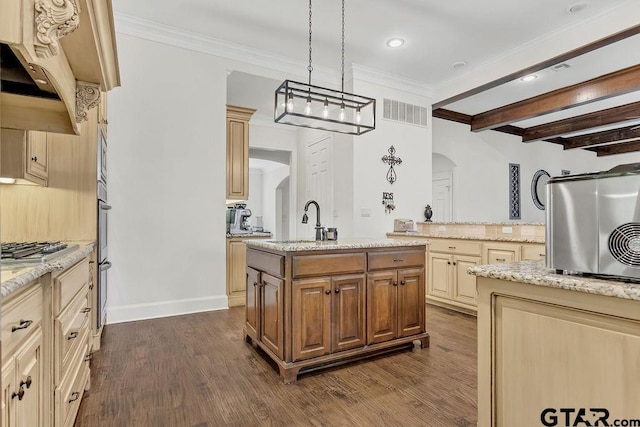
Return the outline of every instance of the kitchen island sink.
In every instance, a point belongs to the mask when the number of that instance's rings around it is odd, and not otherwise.
[[[261,240],[247,241],[247,267],[245,340],[258,346],[277,363],[282,380],[286,383],[296,381],[298,374],[408,347],[429,347],[429,335],[425,329],[425,241],[413,241],[361,239],[346,239],[339,241],[316,241],[298,240],[277,242]]]

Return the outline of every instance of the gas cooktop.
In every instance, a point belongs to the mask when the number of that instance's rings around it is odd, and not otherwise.
[[[67,243],[59,242],[13,242],[0,244],[0,256],[2,265],[30,263],[28,264],[41,263],[46,263],[63,256],[75,250],[80,245],[73,245],[69,246]]]

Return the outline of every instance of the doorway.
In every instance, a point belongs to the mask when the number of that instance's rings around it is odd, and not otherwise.
[[[432,206],[433,216],[432,220],[438,222],[451,222],[455,216],[454,211],[454,187],[456,164],[446,156],[433,152],[432,159],[433,172],[432,177]]]

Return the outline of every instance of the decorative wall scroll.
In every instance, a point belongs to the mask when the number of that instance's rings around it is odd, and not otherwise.
[[[76,0],[36,0],[35,5],[35,41],[34,46],[37,56],[41,58],[47,58],[59,54],[59,47],[58,40],[75,30],[79,24],[79,7]]]
[[[521,219],[521,209],[520,186],[520,164],[509,163],[509,219]]]
[[[80,123],[87,120],[87,111],[90,109],[95,107],[99,104],[101,95],[99,86],[89,83],[77,82],[76,91],[76,121]]]
[[[382,162],[389,165],[389,169],[386,176],[387,181],[392,184],[397,180],[397,176],[393,166],[400,165],[402,162],[401,158],[395,156],[396,151],[393,145],[387,150],[389,154],[382,157]]]
[[[395,209],[395,204],[393,196],[393,193],[387,192],[383,192],[383,196],[382,203],[384,205],[385,209],[385,213],[388,214]]]

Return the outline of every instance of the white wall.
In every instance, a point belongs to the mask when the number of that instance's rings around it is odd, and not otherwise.
[[[122,86],[109,93],[109,173],[108,180],[109,200],[113,208],[109,215],[109,257],[113,264],[109,277],[107,310],[109,323],[164,316],[226,307],[225,272],[225,128],[226,68],[214,57],[117,33],[117,40]]]
[[[278,186],[284,179],[290,175],[290,167],[286,165],[283,165],[276,169],[263,173],[262,191],[264,196],[263,200],[264,218],[263,218],[265,230],[270,231],[276,239],[276,232],[281,226],[281,218],[276,216],[276,190]]]
[[[520,163],[521,181],[521,222],[544,222],[545,212],[536,208],[532,200],[530,188],[532,178],[537,170],[544,169],[552,176],[560,175],[562,169],[570,170],[572,174],[609,169],[613,165],[640,161],[640,154],[621,155],[597,158],[594,153],[583,150],[563,150],[560,145],[543,142],[522,143],[521,138],[493,131],[474,133],[469,130],[469,126],[439,119],[433,119],[433,152],[446,156],[455,163],[453,189],[453,221],[504,222],[509,221],[508,163]]]
[[[247,201],[247,207],[252,211],[251,223],[254,228],[256,227],[256,218],[259,216],[264,216],[263,201],[263,171],[260,169],[249,169],[249,197]]]

